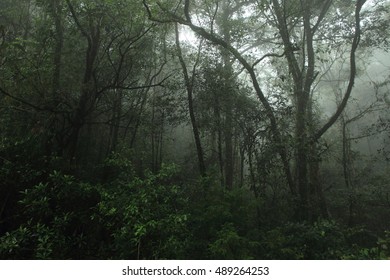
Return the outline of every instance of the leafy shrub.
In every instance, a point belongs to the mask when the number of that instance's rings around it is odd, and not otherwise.
[[[214,259],[253,259],[253,252],[258,244],[257,242],[251,241],[248,239],[239,235],[237,231],[231,223],[223,225],[222,229],[217,233],[217,239],[209,245],[209,249],[210,257]]]
[[[148,259],[183,258],[187,252],[186,250],[189,234],[187,226],[188,214],[184,210],[184,206],[188,203],[184,196],[182,188],[174,184],[172,179],[177,172],[175,165],[164,166],[157,174],[148,173],[144,179],[136,177],[129,181],[119,179],[113,184],[102,190],[103,199],[99,206],[99,218],[106,226],[112,234],[113,242],[112,241],[115,258],[136,259]]]
[[[58,172],[54,172],[48,177],[48,182],[39,184],[22,192],[22,198],[19,202],[22,210],[18,217],[21,223],[18,229],[6,233],[1,239],[2,245],[0,248],[0,256],[3,258],[10,258],[33,259],[40,258],[49,259],[54,258],[58,259],[77,258],[94,258],[96,253],[96,246],[97,241],[100,237],[97,230],[99,226],[92,218],[95,207],[100,202],[100,196],[96,188],[88,184],[76,181],[74,177],[62,174]]]
[[[367,231],[361,228],[344,228],[336,222],[331,220],[320,220],[313,224],[303,223],[289,223],[284,226],[273,229],[265,233],[262,243],[262,250],[265,258],[270,259],[371,259],[382,258],[378,251],[378,246],[371,240],[377,238]]]

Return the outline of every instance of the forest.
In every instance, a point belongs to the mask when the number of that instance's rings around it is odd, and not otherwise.
[[[82,0],[0,0],[0,259],[297,259],[390,259],[390,0]]]

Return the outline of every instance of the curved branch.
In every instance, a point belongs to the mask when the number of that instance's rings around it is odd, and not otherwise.
[[[285,54],[285,52],[281,53],[283,54],[269,53],[264,55],[259,59],[255,61],[252,65],[252,69],[259,63],[263,60],[268,57],[283,57]]]
[[[211,28],[210,28],[212,35],[214,32],[214,23],[218,12],[219,6],[218,1],[216,1],[216,7],[214,12],[213,17],[211,21]]]
[[[337,120],[345,108],[350,97],[355,80],[356,74],[356,51],[359,45],[361,29],[360,24],[361,19],[360,18],[360,12],[366,0],[358,0],[356,5],[355,16],[355,33],[352,44],[350,55],[350,65],[351,69],[350,72],[350,76],[348,86],[346,92],[342,101],[334,114],[323,127],[314,134],[311,141],[313,143],[319,140],[319,139]]]

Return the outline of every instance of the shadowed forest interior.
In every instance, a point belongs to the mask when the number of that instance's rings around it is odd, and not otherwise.
[[[390,0],[100,0],[0,0],[0,259],[390,259],[390,28]]]

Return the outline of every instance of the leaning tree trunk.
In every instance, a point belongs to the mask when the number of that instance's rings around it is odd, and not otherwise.
[[[183,57],[181,48],[180,44],[178,26],[176,23],[175,27],[176,41],[176,45],[178,53],[178,57],[181,65],[183,74],[184,76],[187,94],[188,107],[192,129],[195,141],[199,167],[199,172],[203,178],[206,174],[206,168],[204,159],[204,155],[198,125],[196,118],[195,113],[193,102],[193,96],[195,76],[196,68],[199,62],[201,46],[200,43],[197,56],[194,66],[193,64],[192,76],[189,75],[186,64]]]

